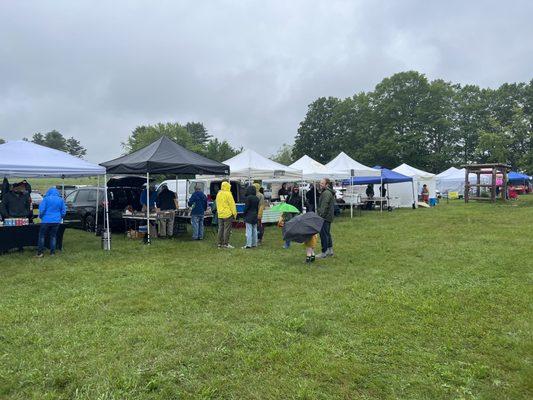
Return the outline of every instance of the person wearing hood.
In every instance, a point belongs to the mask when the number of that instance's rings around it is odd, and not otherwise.
[[[256,194],[256,188],[253,184],[247,187],[245,201],[244,218],[246,226],[246,244],[242,249],[249,249],[257,246],[258,237],[257,226],[258,222],[259,206],[259,199]]]
[[[316,256],[316,258],[324,258],[329,256],[333,256],[333,245],[331,233],[331,224],[334,218],[335,194],[331,186],[331,181],[328,179],[321,179],[320,184],[321,192],[319,200],[317,214],[324,219],[324,221],[320,235],[322,249],[322,253]]]
[[[307,209],[307,211],[311,212],[315,212],[315,199],[317,196],[316,189],[314,185],[310,183],[309,188],[309,189],[306,194],[306,199],[308,204]]]
[[[299,191],[299,188],[296,184],[292,189],[291,193],[286,202],[291,205],[298,209],[301,214],[303,212],[303,208],[305,205],[306,209],[308,209],[308,205],[306,199],[301,195]]]
[[[4,218],[28,218],[29,213],[31,210],[31,198],[29,193],[27,192],[24,184],[18,183],[19,184],[14,184],[12,189],[3,195],[2,201],[0,204],[1,209],[0,212]]]
[[[64,200],[56,188],[53,187],[48,190],[39,207],[39,218],[41,219],[41,223],[39,232],[37,257],[43,257],[46,236],[49,235],[50,249],[50,255],[54,255],[56,250],[57,234],[59,226],[66,213],[66,208]]]
[[[221,183],[221,188],[216,197],[216,207],[219,226],[218,233],[218,248],[234,248],[229,243],[233,221],[237,216],[237,211],[235,202],[231,190],[231,186],[229,182],[225,181]]]
[[[207,198],[202,189],[200,185],[195,185],[195,191],[190,198],[188,202],[189,207],[191,207],[191,214],[192,236],[192,240],[203,240],[204,236],[204,215],[207,208]]]
[[[261,187],[258,183],[254,183],[254,185],[256,189],[256,196],[258,197],[259,201],[258,221],[257,226],[258,238],[257,245],[261,245],[264,234],[264,227],[262,223],[262,218],[265,206],[265,199],[264,195],[261,191]]]

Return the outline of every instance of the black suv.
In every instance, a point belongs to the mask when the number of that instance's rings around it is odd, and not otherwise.
[[[103,188],[91,187],[82,187],[71,192],[65,199],[67,208],[66,215],[64,219],[65,224],[69,227],[79,228],[87,231],[94,232],[96,223],[96,202],[98,196],[98,231],[102,230],[104,218],[104,209],[105,193]],[[109,218],[111,231],[120,231],[124,229],[124,223],[122,217],[124,210],[129,206],[138,211],[142,208],[140,202],[140,196],[143,189],[142,186],[146,181],[144,178],[136,177],[111,178],[108,183]]]

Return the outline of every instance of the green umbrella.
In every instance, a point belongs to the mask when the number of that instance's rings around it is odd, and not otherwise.
[[[291,213],[295,213],[299,214],[300,212],[297,208],[289,204],[285,203],[281,203],[271,208],[272,211],[282,212]]]

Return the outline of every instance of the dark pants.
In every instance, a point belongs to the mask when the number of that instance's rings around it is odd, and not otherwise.
[[[258,219],[258,240],[261,241],[262,241],[264,234],[264,227],[261,220],[262,219]]]
[[[38,253],[41,254],[44,252],[45,242],[46,235],[49,235],[50,247],[50,253],[53,254],[55,253],[57,238],[57,234],[60,223],[42,223],[40,226],[38,242]]]
[[[322,253],[325,253],[328,249],[333,247],[332,237],[330,232],[331,226],[331,222],[325,221],[324,222],[322,228],[320,232],[321,248],[322,246]]]
[[[229,242],[233,220],[233,216],[228,218],[219,218],[218,223],[219,221],[218,236],[218,245],[222,246],[226,246],[230,243]]]

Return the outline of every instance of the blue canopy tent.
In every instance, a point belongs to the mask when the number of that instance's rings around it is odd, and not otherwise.
[[[508,174],[508,180],[510,183],[517,184],[524,184],[531,179],[528,175],[512,171]]]
[[[373,169],[381,170],[381,176],[368,176],[366,177],[362,176],[352,177],[352,178],[343,180],[343,185],[358,185],[379,184],[383,187],[383,184],[390,184],[406,182],[413,182],[413,178],[388,169],[380,166],[374,166]],[[413,187],[413,208],[417,207],[416,206],[416,200],[414,186]]]

